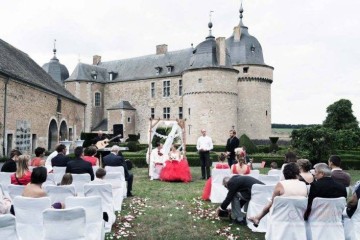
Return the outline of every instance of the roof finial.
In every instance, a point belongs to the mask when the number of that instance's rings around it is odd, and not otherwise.
[[[209,36],[206,38],[214,38],[212,35],[212,30],[211,30],[213,26],[211,18],[212,17],[212,13],[215,11],[210,11],[209,16],[209,21],[208,25],[209,29]]]
[[[243,13],[244,11],[242,6],[242,2],[241,0],[241,4],[239,12],[240,12],[240,26],[243,26],[242,17],[243,19]]]
[[[56,39],[54,39],[54,49],[53,47],[54,58],[56,58]]]

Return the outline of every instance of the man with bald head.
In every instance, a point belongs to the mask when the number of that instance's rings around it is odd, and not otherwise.
[[[208,136],[206,135],[206,131],[207,130],[203,129],[201,131],[202,136],[199,137],[197,141],[197,149],[199,153],[201,164],[201,170],[202,178],[200,179],[208,179],[210,176],[210,163],[211,165],[210,158],[210,152],[213,148],[213,144],[212,139]]]

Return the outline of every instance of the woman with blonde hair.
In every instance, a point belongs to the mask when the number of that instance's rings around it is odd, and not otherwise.
[[[20,185],[27,185],[31,180],[31,171],[29,171],[29,169],[28,165],[30,160],[30,156],[28,155],[20,155],[16,163],[17,165],[17,169],[15,173],[11,175],[11,184]]]
[[[231,173],[233,174],[246,175],[250,173],[251,167],[247,164],[246,163],[245,156],[242,154],[238,154],[237,156],[236,154],[237,163],[232,165],[231,168]]]

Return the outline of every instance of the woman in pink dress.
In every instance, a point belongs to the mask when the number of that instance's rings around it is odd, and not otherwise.
[[[45,155],[45,148],[39,147],[37,147],[34,152],[35,152],[36,157],[31,160],[31,164],[29,165],[37,167],[41,166],[45,166],[45,160],[43,158]]]
[[[86,161],[90,162],[92,165],[93,166],[99,166],[99,159],[96,157],[95,156],[97,152],[97,150],[95,146],[89,146],[89,147],[85,149],[83,159]]]
[[[173,144],[169,153],[169,160],[165,161],[165,165],[161,172],[160,176],[160,180],[165,181],[173,181],[190,182],[192,178],[191,175],[189,166],[187,160],[182,158],[181,154],[180,153],[176,148],[174,144]]]
[[[229,167],[228,163],[225,162],[226,157],[226,153],[221,153],[219,157],[218,158],[218,163],[215,164],[215,169],[229,169]],[[209,200],[211,191],[211,176],[206,182],[203,190],[202,199],[206,201],[207,200]]]
[[[251,167],[245,163],[245,159],[243,155],[241,153],[240,155],[236,155],[237,163],[232,165],[231,168],[231,173],[233,174],[246,175],[250,173]]]

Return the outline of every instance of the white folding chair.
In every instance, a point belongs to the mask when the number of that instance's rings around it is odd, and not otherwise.
[[[251,189],[251,198],[248,205],[247,212],[247,216],[254,216],[258,215],[269,202],[269,199],[271,199],[273,191],[275,186],[274,185],[270,185],[254,184]],[[262,218],[257,228],[253,226],[253,222],[247,221],[247,226],[254,232],[266,232],[267,230],[268,215],[266,215],[266,216]]]
[[[94,174],[96,173],[96,172],[99,168],[99,166],[92,166]]]
[[[250,173],[247,175],[245,176],[250,176],[256,179],[258,179],[259,175],[260,175],[260,171],[257,169],[253,170],[250,170]]]
[[[281,240],[285,239],[298,240],[306,240],[306,231],[305,222],[303,216],[307,206],[307,198],[303,197],[275,197],[269,213],[270,214],[268,219],[267,230],[265,237],[265,239],[270,240]]]
[[[231,173],[231,169],[212,169],[211,176],[211,186],[210,197],[209,197],[212,203],[219,203],[223,202],[226,197],[228,191],[222,184],[224,177],[230,177]]]
[[[60,183],[65,173],[66,169],[66,167],[60,167],[54,166],[53,168],[52,166],[54,177],[54,179],[56,184]]]
[[[85,240],[86,217],[86,213],[84,208],[80,207],[64,209],[47,209],[42,212],[44,229],[44,240],[63,240],[67,239],[76,240]]]
[[[123,193],[123,198],[126,198],[127,196],[127,184],[125,178],[125,174],[124,167],[122,166],[105,166],[105,169],[107,173],[114,173],[112,172],[120,173],[121,178],[123,181],[122,185]]]
[[[342,222],[342,213],[346,205],[346,201],[344,197],[338,198],[315,198],[313,201],[311,211],[307,223],[307,235],[308,239],[313,240],[318,240],[325,239],[323,240],[334,239],[341,240],[345,239],[344,228]]]
[[[9,172],[0,172],[0,184],[2,184],[4,193],[5,193],[5,195],[9,196],[8,193],[8,187],[11,183],[11,175],[15,173]]]
[[[6,214],[4,215],[0,215],[0,239],[7,240],[17,240],[19,239],[18,236],[16,229],[16,224],[15,217],[11,214]]]
[[[46,197],[40,198],[32,198],[17,196],[13,201],[14,209],[16,216],[16,227],[19,231],[18,232],[20,239],[25,240],[43,239],[43,219],[42,214],[43,210],[51,207],[50,198]]]
[[[81,207],[85,208],[86,214],[86,240],[101,240],[105,237],[102,205],[102,200],[100,196],[92,196],[90,197],[70,197],[66,198],[65,203],[66,208]]]
[[[104,212],[107,212],[109,219],[109,221],[105,223],[105,232],[110,232],[111,230],[112,225],[115,221],[116,217],[115,216],[113,202],[112,187],[110,183],[106,183],[108,184],[85,184],[84,187],[84,194],[86,197],[91,196],[100,196],[102,199],[102,207]]]
[[[271,169],[268,171],[268,175],[275,175],[279,176],[280,179],[281,171],[282,170],[276,169]]]
[[[114,210],[117,211],[121,211],[121,208],[124,197],[123,195],[124,189],[123,191],[124,182],[118,172],[110,172],[106,174],[104,180],[112,185],[113,198],[114,202]]]
[[[352,215],[351,219],[347,218],[344,219],[344,223],[345,237],[346,240],[356,240],[360,239],[360,203],[358,202],[357,208],[353,215]]]
[[[44,189],[45,191],[50,198],[52,204],[57,202],[64,203],[66,198],[70,196],[76,196],[76,190],[74,185],[64,185],[58,186],[52,185],[48,185],[44,187]]]
[[[17,185],[11,184],[8,186],[8,190],[9,196],[12,200],[17,196],[22,196],[23,191],[25,187],[25,185]]]
[[[73,183],[72,183],[75,187],[77,195],[78,196],[84,196],[84,186],[85,184],[90,182],[91,180],[91,178],[89,174],[87,173],[83,173],[85,174],[72,174],[73,179]]]
[[[266,185],[275,185],[279,182],[280,178],[280,176],[272,175],[264,175],[260,174],[258,178],[258,180],[262,182]]]

